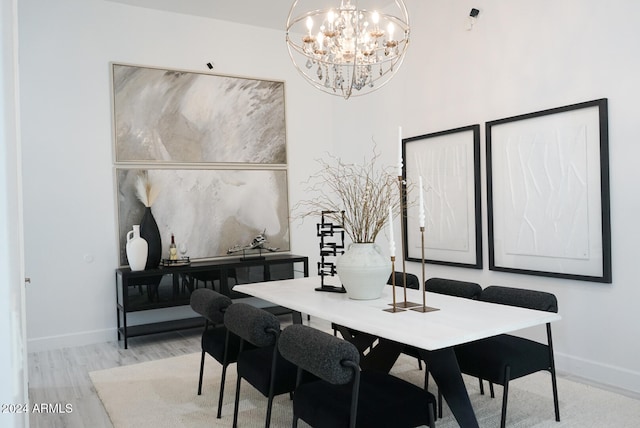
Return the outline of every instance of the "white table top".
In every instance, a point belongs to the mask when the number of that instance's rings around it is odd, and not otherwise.
[[[372,300],[358,300],[348,299],[347,294],[315,291],[320,285],[320,277],[307,277],[296,279],[236,285],[234,291],[245,293],[300,312],[380,337],[428,350],[436,350],[483,338],[560,320],[560,315],[550,312],[530,310],[517,307],[482,302],[433,293],[426,293],[426,305],[440,309],[436,311],[424,313],[408,310],[398,313],[383,312],[392,301],[392,286],[386,286],[380,299]],[[409,301],[422,304],[423,295],[422,291],[407,289],[407,297]],[[396,300],[400,303],[403,299],[403,287],[396,287]]]

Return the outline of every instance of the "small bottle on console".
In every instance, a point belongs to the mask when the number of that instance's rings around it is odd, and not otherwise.
[[[171,234],[171,243],[169,249],[169,259],[173,261],[178,259],[177,252],[177,248],[175,242],[174,234]]]

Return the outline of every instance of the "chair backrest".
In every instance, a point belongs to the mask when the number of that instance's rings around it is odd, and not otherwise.
[[[410,273],[406,273],[407,288],[412,289],[420,289],[420,284],[417,276]],[[395,286],[404,286],[403,272],[399,272],[395,271],[397,272],[392,272],[387,282],[389,285],[393,284],[393,278],[395,275]]]
[[[278,342],[278,348],[282,356],[300,368],[332,384],[347,384],[354,378],[354,367],[359,364],[360,356],[355,346],[349,342],[319,330],[299,324],[287,326],[282,332]],[[352,364],[344,364],[349,361]]]
[[[244,303],[235,303],[228,307],[224,314],[224,324],[228,330],[257,347],[263,347],[275,345],[280,329],[280,323],[278,319],[274,314]]]
[[[232,304],[232,300],[228,297],[210,289],[202,288],[193,291],[190,298],[190,305],[193,310],[214,324],[222,324],[224,321],[224,311]]]
[[[540,291],[500,286],[489,286],[482,291],[479,300],[488,302],[521,307],[531,309],[552,312],[558,312],[557,300],[554,294]]]
[[[425,287],[426,291],[471,299],[476,299],[481,295],[482,289],[480,285],[476,283],[440,278],[430,278],[425,283]]]

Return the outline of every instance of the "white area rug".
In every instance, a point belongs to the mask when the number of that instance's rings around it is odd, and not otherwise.
[[[215,418],[221,366],[207,355],[205,365],[205,378],[202,396],[197,396],[197,388],[200,353],[92,372],[90,376],[115,428],[168,428],[231,427],[235,389],[235,364],[229,367],[221,420]],[[507,421],[508,427],[631,427],[640,427],[640,401],[565,379],[558,379],[559,387],[561,422],[555,422],[549,373],[539,373],[511,382],[510,387]],[[464,378],[481,427],[499,427],[502,389],[496,385],[496,398],[490,399],[486,383],[486,395],[480,395],[477,379]],[[242,427],[263,427],[267,400],[244,381],[241,392],[241,404],[238,424]],[[423,384],[424,371],[418,370],[416,360],[402,355],[392,370],[394,374],[419,385]],[[288,393],[275,398],[271,427],[291,427],[291,404]],[[458,426],[445,405],[443,419],[437,421],[435,426],[445,428]]]

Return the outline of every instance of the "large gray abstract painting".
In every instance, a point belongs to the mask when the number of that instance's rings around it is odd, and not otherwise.
[[[114,64],[113,73],[115,144],[115,157],[117,162],[224,163],[286,164],[285,99],[283,82],[272,81]]]
[[[247,245],[259,234],[265,232],[267,247],[289,252],[288,197],[284,82],[116,64],[112,64],[113,87],[114,157],[118,218],[119,258],[121,265],[126,265],[126,233],[143,218],[143,204],[136,198],[135,183],[143,170],[160,193],[151,208],[161,233],[163,257],[167,257],[171,234],[175,236],[176,244],[186,244],[186,255],[193,260],[227,256],[227,250],[237,245]]]
[[[269,247],[276,247],[280,251],[290,251],[289,241],[287,179],[285,170],[175,169],[148,169],[149,180],[159,188],[159,195],[151,208],[162,237],[163,258],[168,257],[170,238],[173,232],[177,244],[186,243],[187,255],[193,259],[203,259],[228,255],[226,250],[237,244],[247,244],[258,234],[265,231]],[[141,169],[116,169],[119,226],[120,264],[127,265],[125,251],[126,233],[142,219],[144,207],[136,197],[135,184]]]

